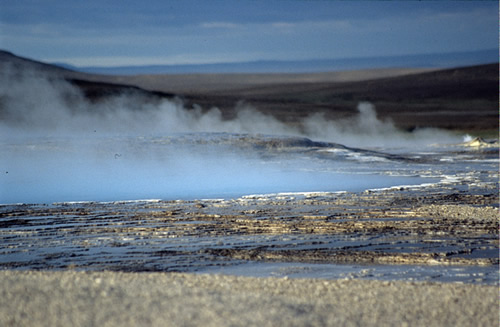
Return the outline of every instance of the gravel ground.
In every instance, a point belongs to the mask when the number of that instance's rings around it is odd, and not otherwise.
[[[0,325],[5,326],[238,326],[428,326],[499,326],[499,310],[498,287],[452,283],[421,283],[350,280],[334,280],[236,277],[232,276],[160,273],[79,272],[73,271],[46,272],[29,271],[0,271]]]

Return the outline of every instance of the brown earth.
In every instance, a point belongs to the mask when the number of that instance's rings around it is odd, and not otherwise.
[[[225,74],[149,75],[105,78],[115,82],[136,85],[147,90],[176,94],[183,99],[187,108],[198,105],[207,110],[213,107],[219,108],[226,119],[234,118],[237,104],[243,102],[252,106],[266,114],[270,114],[287,123],[294,124],[314,113],[324,113],[327,118],[332,120],[345,118],[356,114],[358,102],[367,101],[375,104],[379,118],[392,120],[398,127],[409,130],[417,128],[431,127],[455,130],[465,130],[481,135],[496,136],[498,128],[498,95],[499,71],[497,63],[479,66],[442,70],[418,69],[386,69],[310,74]]]
[[[243,101],[254,106],[262,112],[271,114],[283,121],[293,123],[312,113],[323,112],[328,119],[340,119],[356,114],[357,104],[362,101],[369,101],[376,105],[378,116],[383,119],[391,119],[399,127],[410,130],[420,127],[431,127],[466,130],[498,130],[498,64],[445,70],[400,76],[345,82],[302,82],[286,83],[248,87],[235,90],[206,92],[193,92],[185,96],[189,104],[198,104],[204,107],[216,106],[221,109],[226,118],[234,114],[234,105],[239,101]]]

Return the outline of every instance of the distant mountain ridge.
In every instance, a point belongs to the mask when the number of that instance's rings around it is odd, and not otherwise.
[[[197,64],[124,66],[110,67],[96,67],[90,66],[80,67],[59,63],[51,63],[64,68],[86,73],[97,74],[120,75],[159,74],[213,73],[305,73],[382,68],[448,68],[493,63],[498,62],[498,49],[476,51],[396,56],[334,59],[300,60],[285,61],[279,60],[266,60],[231,63]]]

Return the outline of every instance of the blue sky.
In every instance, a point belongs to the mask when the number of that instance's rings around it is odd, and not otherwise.
[[[0,0],[0,48],[28,57],[49,62],[63,62],[80,66],[108,66],[162,64],[180,64],[274,60],[326,59],[467,51],[498,48],[498,1],[283,1],[263,0],[247,1],[225,0],[206,1],[124,0],[119,1],[89,0]]]

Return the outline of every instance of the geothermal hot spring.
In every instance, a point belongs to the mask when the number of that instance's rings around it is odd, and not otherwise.
[[[451,143],[461,141],[455,136],[437,131],[421,131],[410,134],[399,131],[389,122],[377,119],[375,109],[370,103],[359,103],[357,116],[343,121],[327,121],[320,115],[313,115],[304,120],[300,128],[292,128],[250,106],[238,105],[236,119],[225,121],[216,107],[204,113],[199,109],[187,109],[175,101],[152,102],[138,96],[126,95],[109,98],[98,103],[91,103],[76,89],[64,81],[50,80],[36,73],[27,73],[2,82],[2,119],[0,127],[0,168],[1,176],[0,203],[46,203],[70,201],[106,201],[148,199],[192,199],[196,198],[235,197],[255,193],[330,191],[361,191],[367,189],[430,182],[417,176],[410,163],[388,152],[407,147],[424,146],[438,142]]]
[[[10,140],[2,144],[2,203],[47,203],[71,201],[107,201],[149,199],[183,199],[232,198],[250,194],[293,192],[336,191],[362,191],[368,189],[421,183],[431,181],[414,176],[415,172],[409,170],[404,160],[395,160],[385,153],[375,153],[346,148],[335,144],[315,142],[302,138],[220,133],[198,133],[161,136],[125,136],[91,137],[86,139],[56,137],[16,140]],[[379,167],[379,171],[373,171],[373,162]]]
[[[493,151],[474,158],[463,149],[450,152],[450,145],[462,142],[463,137],[436,130],[419,130],[409,133],[398,130],[391,122],[378,119],[375,106],[361,102],[354,117],[340,121],[328,121],[321,114],[311,115],[292,128],[246,104],[237,104],[235,119],[223,120],[219,109],[186,108],[178,101],[151,99],[129,94],[91,102],[67,82],[46,78],[35,71],[4,77],[0,84],[0,233],[0,269],[65,269],[143,271],[223,272],[241,275],[340,278],[351,276],[359,278],[429,280],[498,283],[498,265],[468,266],[318,264],[300,261],[271,262],[240,259],[260,250],[264,256],[280,250],[303,255],[315,251],[346,252],[348,257],[362,251],[403,252],[459,253],[460,260],[497,258],[498,246],[488,228],[486,234],[447,239],[434,232],[420,239],[397,224],[419,224],[419,220],[433,218],[412,216],[391,218],[379,210],[387,195],[380,191],[375,197],[363,191],[384,188],[411,189],[396,196],[413,196],[425,200],[428,191],[443,195],[443,183],[451,182],[469,192],[472,184],[498,188],[498,157]],[[310,233],[295,227],[313,228],[322,224],[327,228],[346,222],[374,227],[357,231]],[[396,209],[403,216],[411,205],[403,198]],[[267,232],[248,231],[255,223]],[[347,211],[356,217],[355,221],[343,218]],[[358,216],[363,209],[373,218]],[[369,209],[358,201],[372,201]],[[335,213],[331,221],[323,220]]]

